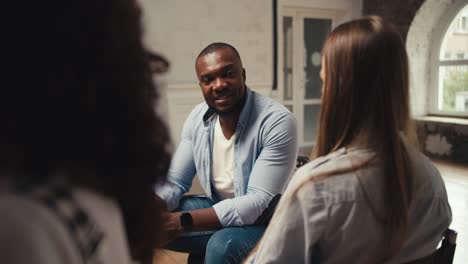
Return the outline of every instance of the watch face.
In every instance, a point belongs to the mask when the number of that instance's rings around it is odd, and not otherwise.
[[[187,228],[191,228],[193,225],[193,220],[191,214],[189,212],[185,212],[181,214],[180,219],[182,227]]]

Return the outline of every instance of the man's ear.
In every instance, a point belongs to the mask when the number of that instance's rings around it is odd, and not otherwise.
[[[246,81],[246,73],[245,68],[242,68],[242,74],[244,82]]]

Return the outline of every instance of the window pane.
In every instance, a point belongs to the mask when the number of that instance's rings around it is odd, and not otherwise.
[[[293,68],[292,70],[293,60],[293,34],[292,21],[292,17],[283,17],[283,75],[284,84],[283,82],[284,91],[284,99],[288,100],[292,99],[292,85],[293,81],[292,74]]]
[[[321,52],[324,41],[331,28],[331,20],[327,19],[317,19],[305,18],[304,21],[304,65],[305,87],[305,98],[308,99],[321,98],[321,86],[322,86],[319,74],[321,66]]]
[[[462,112],[468,113],[468,65],[457,65],[453,66],[439,66],[439,72],[438,111],[451,111]]]
[[[285,105],[285,106],[292,114],[293,110],[293,106],[291,105]]]
[[[458,13],[452,21],[444,37],[440,51],[439,59],[442,61],[447,60],[468,60],[468,4]]]
[[[314,141],[316,136],[317,130],[317,124],[318,114],[320,110],[320,105],[304,105],[304,140],[306,142],[310,142]]]

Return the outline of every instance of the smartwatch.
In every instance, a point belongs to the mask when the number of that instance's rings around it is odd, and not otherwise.
[[[193,219],[190,213],[191,212],[182,212],[180,216],[180,219],[181,225],[184,229],[185,230],[190,230],[193,226]]]

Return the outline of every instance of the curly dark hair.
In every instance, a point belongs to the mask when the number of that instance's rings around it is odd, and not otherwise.
[[[134,0],[52,0],[48,1],[28,1],[28,5],[11,11],[21,15],[22,22],[15,29],[16,34],[7,39],[12,46],[9,51],[16,56],[9,64],[9,70],[15,77],[14,87],[3,87],[0,96],[0,118],[2,125],[0,132],[0,175],[9,175],[15,180],[19,179],[38,184],[46,182],[57,172],[63,172],[74,185],[85,186],[116,199],[122,211],[128,240],[133,258],[142,261],[150,261],[157,240],[160,223],[160,205],[155,200],[153,189],[155,183],[164,181],[170,160],[169,137],[166,126],[155,112],[154,103],[158,96],[152,79],[147,57],[141,41],[142,37],[139,8]]]

